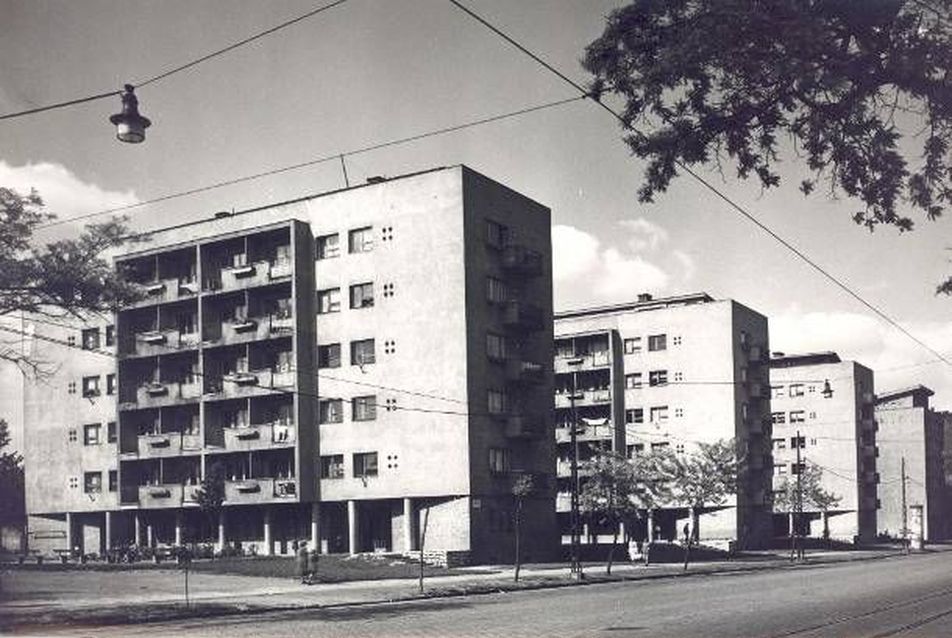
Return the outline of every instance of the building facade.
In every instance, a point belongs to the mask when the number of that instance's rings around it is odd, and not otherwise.
[[[66,547],[81,546],[89,553],[128,542],[180,544],[211,537],[220,545],[254,546],[258,553],[289,552],[295,541],[306,540],[326,552],[415,551],[425,530],[425,548],[456,560],[505,561],[513,549],[513,481],[531,474],[535,490],[524,506],[525,534],[535,539],[528,556],[542,558],[557,548],[554,526],[554,442],[551,423],[552,329],[550,216],[547,208],[463,166],[386,179],[378,178],[360,186],[154,232],[115,259],[118,267],[143,289],[143,300],[111,317],[77,329],[37,324],[37,332],[58,337],[31,342],[65,367],[49,387],[31,387],[26,394],[28,508],[36,527],[60,528]],[[225,501],[218,519],[210,522],[197,505],[195,491],[212,474],[224,479]]]
[[[770,408],[767,388],[768,318],[732,300],[716,300],[704,293],[656,299],[644,294],[631,303],[556,313],[556,432],[559,484],[558,511],[564,544],[570,540],[569,515],[571,485],[568,479],[572,455],[569,432],[573,419],[570,397],[574,388],[579,419],[579,457],[583,460],[603,448],[630,456],[666,447],[679,454],[690,453],[698,443],[734,439],[741,447],[747,460],[739,477],[736,491],[725,504],[705,509],[699,518],[700,541],[712,544],[734,542],[743,547],[763,546],[769,537],[770,455]],[[651,540],[676,538],[691,515],[685,504],[673,503],[652,513],[645,529],[627,530],[633,537]],[[608,542],[613,532],[587,520],[583,543]]]
[[[921,535],[925,541],[935,541],[949,538],[949,491],[946,485],[943,464],[943,453],[945,438],[943,419],[929,406],[929,399],[934,393],[927,387],[919,385],[878,394],[875,409],[879,455],[876,468],[882,478],[879,488],[880,507],[877,519],[878,533],[892,537],[901,537],[904,528],[913,536]],[[905,517],[903,510],[903,490],[905,490]]]
[[[878,485],[876,431],[874,416],[874,375],[870,369],[854,361],[842,361],[836,353],[825,352],[799,355],[776,354],[770,361],[770,380],[773,429],[774,488],[779,491],[786,481],[795,481],[797,473],[811,465],[821,470],[821,488],[840,500],[826,512],[804,506],[802,515],[794,519],[789,511],[777,511],[774,517],[774,535],[778,537],[790,534],[794,525],[800,535],[820,537],[827,535],[832,539],[850,542],[873,540],[876,534],[877,492]],[[800,465],[796,465],[798,446]]]

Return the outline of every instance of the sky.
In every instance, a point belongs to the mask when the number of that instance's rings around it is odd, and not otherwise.
[[[118,97],[0,123],[0,186],[39,190],[51,211],[63,218],[132,203],[572,96],[572,89],[444,0],[350,0],[340,6],[137,91],[142,113],[154,121],[143,145],[118,144],[107,116],[119,110]],[[643,291],[665,296],[703,290],[718,298],[732,298],[770,317],[771,350],[789,352],[835,350],[876,370],[878,390],[922,383],[935,389],[934,406],[952,409],[952,369],[882,321],[685,175],[651,205],[638,204],[636,194],[644,164],[628,152],[615,119],[589,102],[579,102],[397,147],[347,157],[347,170],[352,184],[376,175],[396,175],[441,165],[466,164],[552,208],[556,307],[560,309],[630,300]],[[116,89],[126,82],[137,83],[323,4],[301,0],[84,0],[80,1],[0,0],[0,114]],[[952,354],[952,298],[935,296],[935,286],[952,272],[949,219],[919,222],[911,234],[882,228],[872,234],[850,221],[857,203],[818,194],[805,199],[795,187],[804,175],[792,156],[783,158],[781,187],[763,193],[758,185],[710,170],[701,172],[762,221],[939,352]],[[578,82],[588,79],[579,62],[585,46],[601,33],[606,15],[623,2],[603,0],[468,0],[468,5]],[[340,163],[334,161],[129,211],[132,226],[145,229],[343,187]],[[49,240],[76,232],[76,224],[42,230],[37,239]]]

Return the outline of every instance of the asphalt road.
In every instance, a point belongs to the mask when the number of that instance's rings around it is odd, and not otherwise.
[[[602,636],[606,638],[747,636],[756,637],[952,636],[952,551],[860,562],[741,574],[726,574],[436,600],[411,603],[282,613],[85,630],[69,633],[85,636],[213,636],[217,638],[251,636],[544,636],[549,637]]]

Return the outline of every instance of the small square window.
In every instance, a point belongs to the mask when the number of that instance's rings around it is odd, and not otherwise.
[[[377,452],[370,452],[368,453],[353,453],[353,475],[357,478],[378,476],[378,471]]]
[[[369,396],[354,397],[352,400],[352,421],[367,421],[376,419],[376,395],[367,395]]]
[[[318,345],[318,368],[337,368],[341,366],[341,348],[339,343]]]
[[[102,473],[98,471],[93,472],[84,472],[84,492],[88,494],[95,493],[102,493]]]
[[[116,380],[116,374],[107,374],[106,379],[106,389],[107,395],[114,395],[117,389]]]
[[[375,363],[375,339],[351,341],[351,365],[363,366]]]
[[[354,284],[350,288],[350,307],[354,309],[373,307],[374,303],[374,294],[373,283]]]
[[[100,346],[100,333],[99,328],[90,328],[82,331],[82,349],[87,350],[97,350]]]
[[[345,477],[344,459],[343,455],[329,455],[320,457],[320,479],[341,479]]]
[[[772,440],[773,448],[777,450],[786,449],[786,439],[782,438],[776,438]]]
[[[650,408],[650,423],[658,423],[666,421],[668,418],[668,406],[656,406]]]
[[[791,384],[789,387],[789,397],[795,397],[804,396],[804,384]]]
[[[90,446],[93,445],[99,445],[100,441],[100,434],[101,426],[97,423],[84,425],[84,445]]]
[[[625,384],[626,388],[631,389],[640,389],[642,386],[642,373],[633,373],[625,375]]]
[[[373,230],[372,226],[349,230],[349,253],[361,253],[373,251]]]
[[[667,346],[666,334],[660,334],[658,335],[650,335],[648,338],[648,351],[661,351],[666,350]]]
[[[626,412],[626,423],[635,424],[639,424],[644,422],[644,412],[643,408],[627,409]]]
[[[624,339],[624,354],[635,354],[640,353],[642,348],[641,343],[641,337],[636,337],[632,338]]]
[[[772,424],[786,424],[786,416],[785,412],[771,412],[771,420]]]
[[[100,376],[90,376],[88,377],[83,377],[82,386],[82,391],[83,397],[92,397],[100,395]]]
[[[71,442],[77,442],[78,438],[77,430],[75,429],[69,429],[68,432],[68,441]]]
[[[319,401],[319,423],[338,423],[342,422],[343,413],[342,406],[342,399],[325,399]]]
[[[332,288],[323,290],[317,291],[317,314],[323,314],[334,313],[340,311],[340,288]]]
[[[319,236],[315,240],[315,254],[317,260],[334,258],[339,256],[339,233],[335,233]]]
[[[649,386],[660,386],[667,385],[667,370],[656,370],[649,372]]]
[[[791,411],[789,414],[789,421],[791,424],[796,423],[801,423],[805,422],[805,411],[801,410],[796,411]]]

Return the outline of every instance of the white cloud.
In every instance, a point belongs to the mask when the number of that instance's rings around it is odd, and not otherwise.
[[[136,203],[138,199],[133,191],[108,191],[95,184],[83,181],[63,165],[46,162],[32,163],[21,166],[11,166],[0,159],[0,186],[12,189],[22,194],[29,193],[31,188],[39,193],[45,204],[45,210],[61,219],[77,215]]]
[[[680,250],[672,250],[672,256],[680,263],[682,270],[682,280],[686,283],[692,281],[697,271],[696,263],[693,257],[684,251]]]
[[[621,226],[629,231],[631,235],[628,239],[628,246],[635,252],[643,252],[649,250],[655,250],[667,243],[669,239],[669,235],[666,229],[644,218],[638,218],[631,220],[623,220],[619,222]]]

